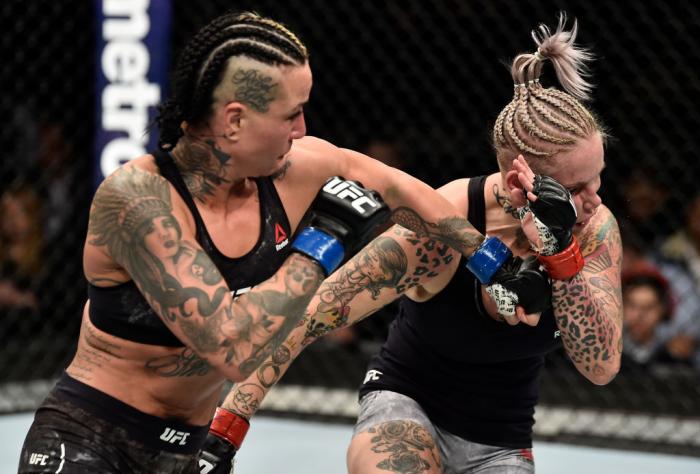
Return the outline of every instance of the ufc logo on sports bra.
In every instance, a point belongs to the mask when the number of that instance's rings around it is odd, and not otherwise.
[[[369,204],[373,209],[379,206],[376,202],[371,199],[362,191],[351,183],[340,179],[338,177],[334,177],[329,182],[324,185],[323,190],[324,191],[341,199],[347,200],[351,200],[351,206],[361,214],[363,214],[367,211],[362,206]]]
[[[178,431],[168,427],[167,426],[162,434],[161,433],[160,439],[169,443],[174,444],[185,445],[187,441],[186,440],[190,433],[188,432]]]

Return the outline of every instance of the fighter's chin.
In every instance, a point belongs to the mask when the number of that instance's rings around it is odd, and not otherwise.
[[[594,216],[595,215],[590,215],[592,216],[589,216],[583,220],[575,224],[574,228],[580,230],[586,227],[591,221]]]
[[[271,173],[270,177],[274,179],[283,177],[291,165],[291,161],[283,155],[279,162],[279,166]]]

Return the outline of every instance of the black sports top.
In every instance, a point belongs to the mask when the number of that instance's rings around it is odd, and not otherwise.
[[[230,258],[222,254],[215,246],[179,171],[171,157],[165,152],[158,151],[153,153],[161,175],[169,181],[183,199],[192,213],[196,224],[196,239],[221,273],[234,296],[241,294],[272,276],[286,259],[290,252],[291,227],[281,201],[271,178],[256,178],[260,205],[261,231],[258,241],[249,253],[239,258]],[[182,347],[183,343],[169,330],[148,304],[132,280],[114,287],[99,287],[88,284],[88,296],[90,301],[89,316],[92,323],[101,330],[116,336],[140,343],[176,347]]]
[[[360,389],[360,396],[375,390],[390,390],[407,395],[419,403],[434,424],[469,441],[496,446],[519,448],[531,447],[534,408],[537,402],[539,377],[545,354],[561,346],[559,333],[551,310],[544,312],[536,328],[521,324],[514,326],[493,320],[483,309],[478,281],[460,260],[459,268],[447,286],[427,302],[417,303],[405,297],[400,300],[399,313],[390,326],[389,335],[379,354],[371,360],[365,382]],[[468,220],[481,232],[485,234],[485,206],[484,187],[486,176],[470,179]]]

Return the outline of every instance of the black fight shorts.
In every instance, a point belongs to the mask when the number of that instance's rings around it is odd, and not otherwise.
[[[37,411],[24,443],[20,456],[18,473],[99,474],[199,474],[198,453],[208,430],[208,426],[194,426],[171,420],[166,420],[143,413],[64,374]]]

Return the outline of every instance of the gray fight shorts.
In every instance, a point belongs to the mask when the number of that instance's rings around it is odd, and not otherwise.
[[[444,474],[531,474],[535,472],[534,461],[531,449],[506,448],[481,444],[469,441],[441,429],[433,424],[417,402],[407,396],[391,391],[380,390],[368,393],[360,400],[360,412],[354,430],[353,436],[385,422],[396,420],[409,420],[423,426],[432,436],[440,452]]]

